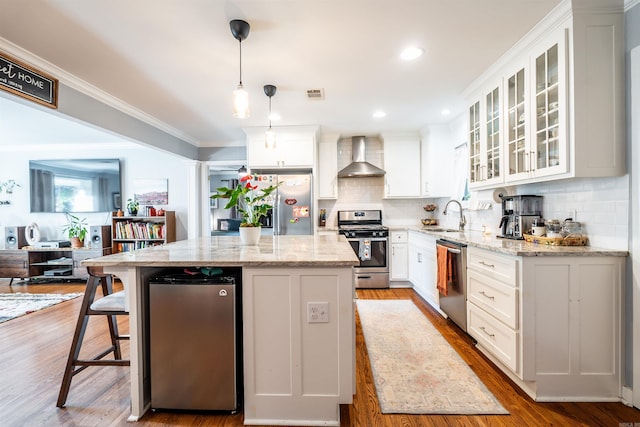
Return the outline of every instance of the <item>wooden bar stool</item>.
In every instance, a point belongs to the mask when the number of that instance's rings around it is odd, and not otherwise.
[[[66,402],[73,376],[90,366],[129,366],[131,361],[122,359],[120,344],[120,340],[129,340],[129,335],[119,335],[116,316],[129,314],[125,309],[125,295],[124,291],[113,293],[112,284],[112,275],[104,273],[102,267],[88,267],[88,279],[66,366],[57,402],[57,407],[63,407]],[[106,316],[110,334],[111,346],[90,359],[78,359],[83,340],[90,316]],[[96,292],[100,285],[104,297],[95,299]],[[114,359],[102,359],[110,353],[114,354]]]

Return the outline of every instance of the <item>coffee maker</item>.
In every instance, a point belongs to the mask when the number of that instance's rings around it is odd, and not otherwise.
[[[532,195],[519,195],[517,196],[501,196],[502,200],[502,217],[499,227],[502,233],[497,237],[512,239],[524,239],[524,233],[528,233],[532,226],[534,219],[541,218],[542,210],[542,196]]]

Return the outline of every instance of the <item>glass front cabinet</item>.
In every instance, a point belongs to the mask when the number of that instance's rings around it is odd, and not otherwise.
[[[481,100],[473,104],[469,109],[469,129],[470,179],[470,187],[475,188],[482,187],[503,181],[502,164],[502,121],[501,94],[500,85],[489,90],[484,91]]]
[[[473,104],[469,109],[470,181],[472,188],[490,187],[495,184],[524,181],[543,176],[567,172],[568,159],[566,133],[566,57],[564,51],[564,42],[558,37],[551,43],[547,40],[543,47],[511,70],[506,72],[501,85],[485,92],[480,101]]]
[[[526,81],[527,74],[525,68],[521,68],[506,79],[506,102],[505,100],[507,119],[506,144],[507,174],[507,179],[511,180],[521,178],[526,178],[530,171],[530,167],[527,134],[529,126],[529,121],[527,117],[529,110],[526,93],[528,92]]]
[[[603,0],[595,0],[591,6],[580,6],[580,13],[575,13],[572,4],[563,4],[560,12],[542,23],[488,70],[483,82],[469,93],[468,140],[469,146],[470,188],[492,188],[499,184],[520,184],[567,178],[619,176],[626,174],[624,111],[624,47],[623,14]]]
[[[481,180],[481,154],[480,131],[480,102],[476,101],[469,109],[469,147],[470,183],[471,185],[479,183]]]
[[[532,138],[532,175],[537,176],[562,173],[567,172],[568,156],[567,150],[566,125],[567,98],[566,93],[566,57],[564,51],[564,43],[560,40],[536,55],[532,60],[532,69],[535,74],[532,82],[533,86],[535,113],[534,128]]]

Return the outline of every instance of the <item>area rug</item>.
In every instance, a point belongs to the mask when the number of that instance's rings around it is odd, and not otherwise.
[[[53,294],[40,294],[18,293],[7,293],[5,294],[0,294],[0,323],[34,312],[83,295],[83,293]]]
[[[431,414],[459,414],[463,415],[490,414],[509,414],[444,338],[410,300],[357,300],[357,307],[373,374],[375,387],[382,413]]]

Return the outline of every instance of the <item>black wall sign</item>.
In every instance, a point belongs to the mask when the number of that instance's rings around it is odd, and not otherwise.
[[[0,89],[7,91],[40,104],[53,108],[57,108],[58,80],[51,77],[29,66],[0,52]]]

